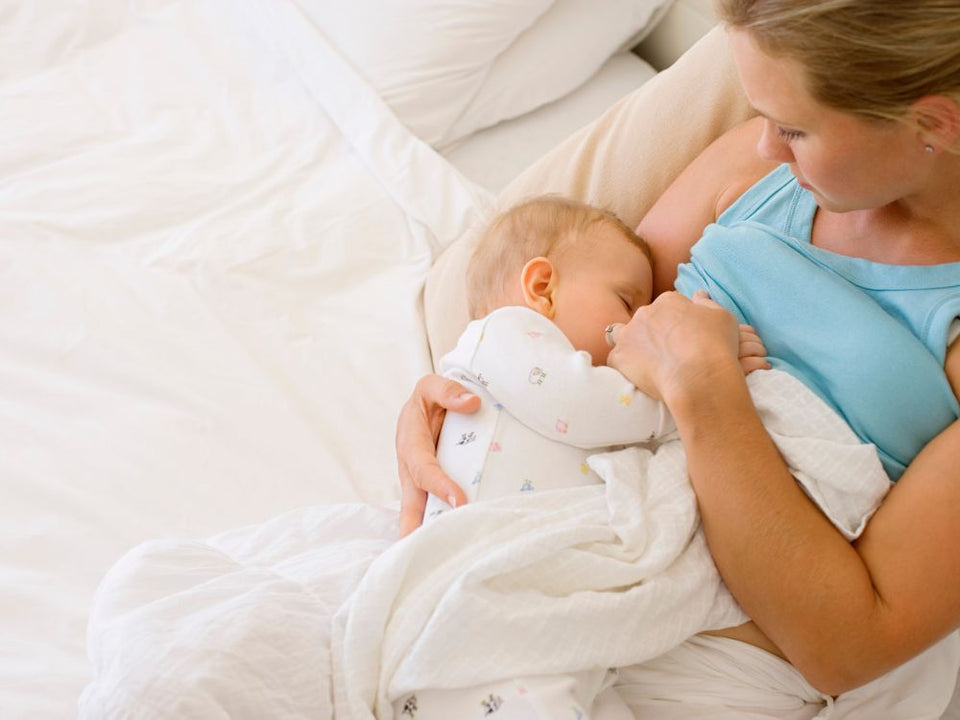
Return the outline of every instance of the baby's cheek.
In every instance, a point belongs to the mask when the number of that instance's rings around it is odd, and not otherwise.
[[[607,343],[604,335],[601,332],[601,337],[599,342],[593,343],[588,351],[591,356],[593,365],[596,366],[606,365],[608,356],[611,349]]]

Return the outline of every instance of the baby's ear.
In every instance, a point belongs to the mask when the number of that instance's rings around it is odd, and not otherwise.
[[[557,274],[553,265],[547,257],[537,257],[528,261],[522,269],[520,279],[522,293],[526,306],[550,319],[554,317],[555,310],[553,294],[556,288],[557,280]]]

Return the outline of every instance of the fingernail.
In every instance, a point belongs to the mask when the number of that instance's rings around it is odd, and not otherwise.
[[[450,507],[455,508],[457,507],[457,501],[455,496],[451,494],[447,497],[447,501],[450,506]]]
[[[458,395],[457,399],[461,401],[465,401],[470,399],[475,396],[474,395],[474,394],[469,392],[465,392]]]

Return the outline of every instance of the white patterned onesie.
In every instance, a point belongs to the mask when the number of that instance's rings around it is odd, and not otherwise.
[[[586,464],[587,456],[620,446],[659,439],[675,430],[665,405],[643,393],[617,371],[606,366],[594,367],[588,353],[576,350],[552,321],[526,307],[512,306],[496,310],[484,318],[471,322],[452,351],[442,358],[438,372],[457,381],[482,398],[479,412],[470,415],[447,413],[436,450],[441,467],[464,490],[470,502],[520,493],[558,489],[603,482]],[[425,514],[426,522],[451,507],[445,502],[431,495]]]
[[[448,413],[438,442],[438,459],[445,472],[464,489],[470,503],[520,493],[540,492],[603,482],[586,463],[587,456],[625,445],[660,439],[675,429],[664,404],[645,395],[615,369],[593,366],[589,353],[577,351],[553,322],[526,307],[505,307],[469,324],[454,350],[442,359],[439,370],[446,377],[455,379],[482,398],[479,412],[468,415]],[[491,717],[495,720],[604,718],[632,720],[633,716],[615,693],[607,691],[615,675],[602,667],[592,672],[573,675],[511,678],[495,684],[455,690],[425,690],[397,701],[394,715],[404,720],[441,720]],[[425,523],[451,508],[445,501],[431,495],[425,513]]]

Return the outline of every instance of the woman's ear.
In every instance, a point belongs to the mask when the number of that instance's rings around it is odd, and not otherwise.
[[[521,272],[521,289],[526,306],[552,320],[555,313],[554,295],[558,277],[553,265],[550,260],[544,257],[536,257],[525,264]]]
[[[918,125],[920,129],[921,141],[925,146],[929,145],[937,149],[955,147],[960,140],[960,105],[951,98],[941,95],[930,95],[917,100],[914,104],[912,109]]]

